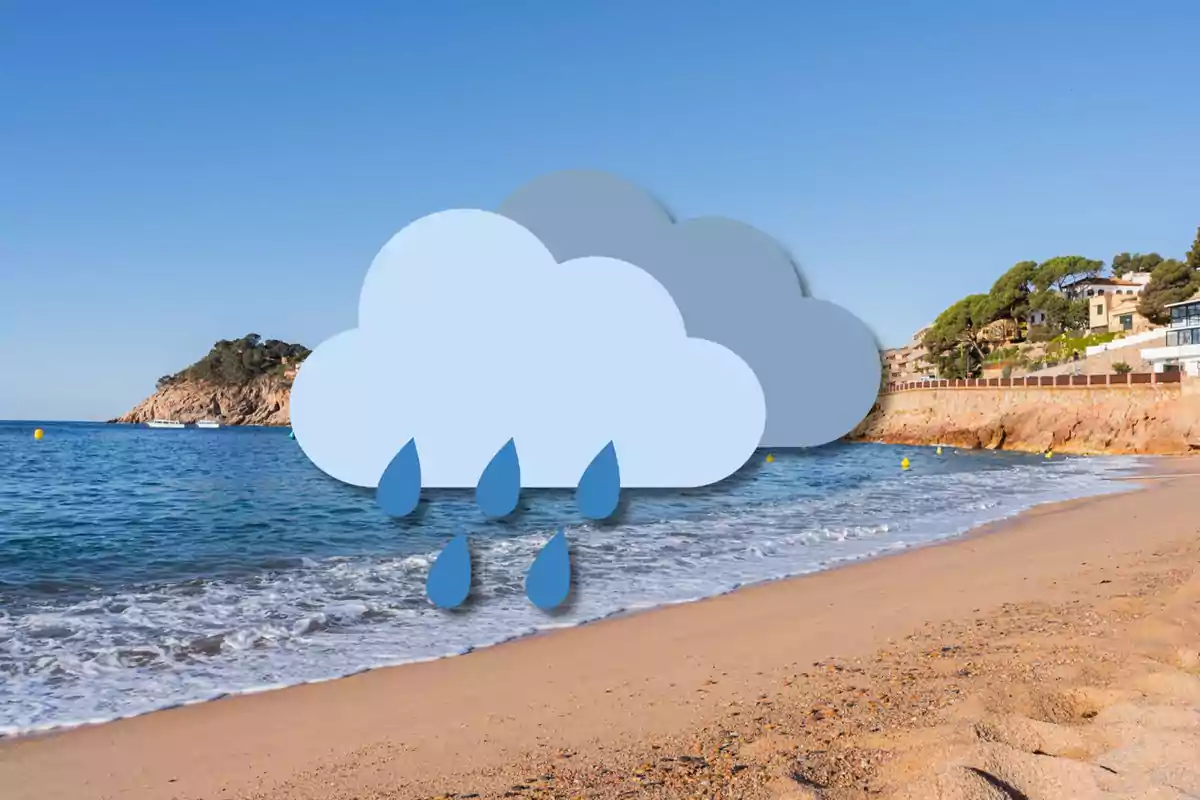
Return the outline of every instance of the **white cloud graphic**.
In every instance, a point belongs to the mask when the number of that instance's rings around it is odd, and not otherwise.
[[[611,441],[615,443],[623,487],[696,487],[720,481],[744,465],[760,441],[767,420],[764,393],[752,369],[733,351],[709,341],[687,337],[682,316],[668,291],[645,271],[628,262],[602,257],[575,258],[565,270],[532,232],[504,216],[481,210],[450,210],[423,217],[396,233],[373,261],[361,290],[358,327],[338,334],[318,346],[299,371],[291,395],[292,425],[298,444],[317,467],[339,481],[374,488],[391,460],[410,439],[416,439],[424,487],[473,488],[492,457],[512,437],[520,458],[523,487],[574,487],[593,458]]]
[[[762,447],[814,447],[836,440],[852,430],[870,412],[879,392],[879,347],[871,330],[850,312],[834,304],[807,295],[797,263],[777,240],[745,223],[717,216],[678,220],[668,208],[641,187],[611,174],[589,170],[567,170],[538,176],[513,192],[497,210],[537,235],[558,261],[569,264],[584,256],[608,256],[635,263],[664,285],[679,307],[689,334],[728,346],[754,369],[766,396],[768,414]]]

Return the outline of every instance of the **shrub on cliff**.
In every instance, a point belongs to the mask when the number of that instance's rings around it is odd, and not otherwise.
[[[1101,344],[1112,342],[1116,337],[1116,333],[1095,333],[1081,336],[1072,336],[1064,334],[1050,342],[1045,349],[1045,354],[1049,357],[1053,357],[1062,360],[1074,357],[1077,353],[1079,357],[1086,356],[1087,348]]]
[[[1130,373],[1132,371],[1132,367],[1128,363],[1122,362],[1116,362],[1111,366],[1116,374],[1123,375]]]
[[[999,362],[1006,362],[1016,359],[1020,354],[1020,348],[1016,346],[1010,346],[1006,347],[1000,347],[989,352],[983,361],[987,364],[993,364]]]
[[[1027,336],[1028,341],[1032,343],[1039,343],[1051,341],[1062,334],[1061,330],[1051,325],[1034,325],[1029,328]]]
[[[173,376],[166,376],[159,380],[159,388],[180,380],[194,380],[227,385],[242,385],[265,375],[283,376],[287,369],[302,362],[312,352],[306,346],[271,339],[264,341],[256,334],[252,333],[236,340],[219,340],[205,357]]]

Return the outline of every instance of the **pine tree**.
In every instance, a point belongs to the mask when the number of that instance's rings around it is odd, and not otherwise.
[[[1174,259],[1167,259],[1154,270],[1150,281],[1142,291],[1139,298],[1138,311],[1143,317],[1156,324],[1164,325],[1170,322],[1170,312],[1167,306],[1190,299],[1195,294],[1199,284],[1197,279],[1200,274],[1186,264]],[[1194,249],[1195,255],[1200,255],[1200,249]]]
[[[1200,270],[1200,227],[1198,227],[1196,237],[1192,247],[1187,256],[1185,262],[1192,270]]]

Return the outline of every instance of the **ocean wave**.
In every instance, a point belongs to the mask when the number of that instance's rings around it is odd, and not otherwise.
[[[472,536],[474,587],[469,613],[442,612],[429,604],[424,595],[425,576],[442,543],[427,537],[419,549],[390,556],[377,554],[309,556],[260,561],[253,570],[173,581],[152,581],[64,596],[32,594],[0,614],[0,732],[7,735],[116,718],[226,695],[333,678],[376,667],[455,655],[541,630],[578,624],[629,611],[689,601],[943,539],[1041,503],[1130,488],[1107,478],[1129,473],[1138,463],[1131,459],[1064,459],[1049,466],[1030,459],[970,464],[965,455],[956,468],[917,474],[855,466],[852,455],[843,467],[790,486],[773,472],[774,490],[742,488],[743,497],[698,509],[697,502],[664,501],[656,507],[658,518],[617,525],[568,525],[577,589],[567,610],[546,616],[524,598],[524,572],[556,528],[545,524]]]

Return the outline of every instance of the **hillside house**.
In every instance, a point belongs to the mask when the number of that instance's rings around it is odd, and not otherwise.
[[[1171,315],[1171,320],[1166,330],[1165,342],[1166,346],[1141,350],[1141,358],[1151,364],[1154,372],[1182,371],[1191,376],[1200,376],[1200,294],[1189,300],[1167,306]]]
[[[1137,311],[1139,299],[1138,294],[1128,294],[1112,292],[1096,294],[1088,299],[1089,307],[1089,328],[1092,333],[1119,333],[1134,334],[1149,330],[1155,326]]]
[[[1089,302],[1089,327],[1094,332],[1132,331],[1137,332],[1153,327],[1149,322],[1136,313],[1137,298],[1150,280],[1150,273],[1144,272],[1128,273],[1121,278],[1105,277],[1091,277],[1078,280],[1066,285],[1062,294],[1071,299],[1099,299],[1099,302]],[[1044,311],[1034,309],[1029,312],[1026,321],[1030,327],[1047,323],[1047,317]]]
[[[1107,277],[1092,277],[1078,280],[1064,286],[1063,292],[1068,298],[1077,299],[1082,297],[1090,298],[1102,295],[1137,295],[1145,288],[1146,283],[1133,280],[1122,279]]]

